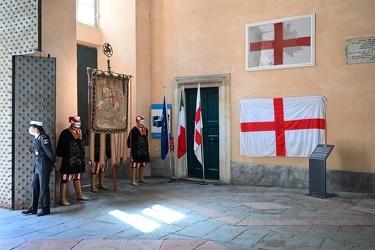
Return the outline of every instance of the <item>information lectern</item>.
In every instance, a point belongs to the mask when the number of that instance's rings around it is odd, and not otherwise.
[[[326,192],[326,161],[329,155],[333,149],[335,145],[319,144],[318,145],[310,156],[309,161],[309,195],[320,198],[326,198],[331,197],[336,195],[334,194],[330,194]]]

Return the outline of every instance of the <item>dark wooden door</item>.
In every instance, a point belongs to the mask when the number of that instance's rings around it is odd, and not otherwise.
[[[95,69],[97,68],[97,49],[79,45],[77,47],[77,87],[78,97],[77,95],[78,101],[78,114],[81,118],[81,127],[82,131],[88,132],[88,111],[89,113],[88,106],[88,82],[87,67]]]
[[[203,167],[204,169],[204,179],[219,179],[219,105],[218,88],[214,87],[215,88],[201,88],[201,107],[203,126],[202,134],[203,138],[203,156],[204,166],[198,161],[194,152],[194,140],[195,118],[196,103],[197,93],[197,89],[185,89],[186,99],[186,106],[187,142],[187,153],[188,177],[203,178]]]

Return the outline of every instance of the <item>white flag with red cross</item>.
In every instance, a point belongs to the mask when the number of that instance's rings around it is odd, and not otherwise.
[[[244,99],[239,101],[240,115],[240,154],[255,157],[283,156],[296,157],[309,157],[318,144],[325,144],[325,124],[326,102],[325,97],[319,96],[307,96],[309,97],[287,98]]]
[[[275,20],[250,24],[247,25],[247,70],[256,70],[278,68],[294,67],[311,66],[315,65],[315,22],[314,15],[306,15],[295,17]]]
[[[202,137],[202,130],[203,126],[201,110],[201,106],[200,89],[200,84],[198,84],[197,96],[196,103],[195,122],[194,141],[194,151],[197,158],[200,163],[203,164],[202,157],[202,142],[203,144]]]

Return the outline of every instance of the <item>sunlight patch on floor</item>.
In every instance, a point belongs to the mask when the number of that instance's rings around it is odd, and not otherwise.
[[[108,213],[124,222],[145,233],[151,232],[156,229],[161,227],[161,225],[153,220],[154,219],[166,223],[170,224],[186,217],[186,215],[180,213],[160,205],[155,205],[150,208],[143,209],[141,212],[144,215],[136,214],[128,214],[119,210],[114,210]],[[149,218],[144,217],[148,216]]]
[[[160,221],[170,224],[177,221],[182,219],[186,217],[185,215],[165,207],[160,205],[155,205],[150,208],[147,208],[142,211],[142,213],[146,215],[154,218]]]

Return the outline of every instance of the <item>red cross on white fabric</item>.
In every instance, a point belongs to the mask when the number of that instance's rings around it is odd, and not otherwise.
[[[250,132],[271,131],[275,131],[276,145],[276,156],[286,156],[285,131],[290,130],[313,129],[325,129],[325,119],[319,118],[306,119],[292,120],[284,121],[284,105],[283,98],[273,98],[274,112],[274,121],[256,122],[242,122],[240,125],[241,132]]]
[[[283,63],[283,49],[288,47],[309,46],[310,46],[310,42],[311,38],[310,36],[291,39],[285,39],[284,41],[283,34],[283,23],[275,23],[274,26],[274,40],[256,42],[252,43],[250,43],[250,50],[251,52],[256,51],[272,49],[274,50],[274,65],[282,65]]]
[[[113,91],[111,91],[109,92],[110,96],[108,97],[110,97],[112,104],[113,108],[115,105],[115,100],[114,102],[115,96]]]

